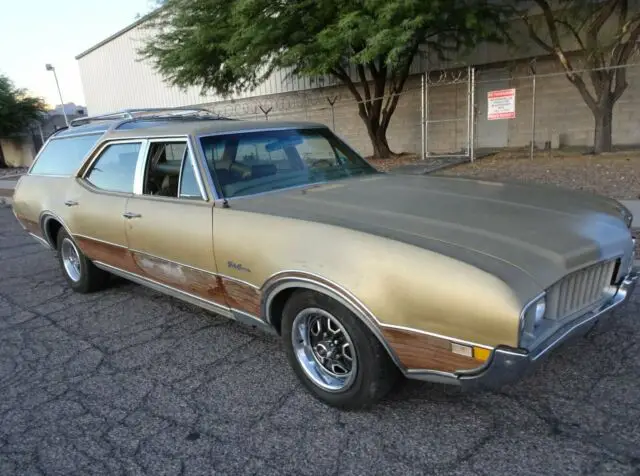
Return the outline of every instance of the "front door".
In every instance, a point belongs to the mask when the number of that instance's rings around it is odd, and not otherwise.
[[[127,201],[125,215],[125,228],[129,250],[143,277],[153,282],[219,307],[218,311],[228,310],[222,288],[218,281],[213,249],[212,224],[213,202],[208,200],[201,180],[196,175],[196,163],[185,138],[150,140],[146,151],[144,164],[139,172],[144,177],[136,194]]]
[[[482,149],[485,148],[492,149],[506,147],[508,144],[508,130],[509,120],[505,119],[489,120],[487,116],[488,108],[488,94],[492,91],[506,89],[510,88],[507,70],[492,70],[478,73],[476,80],[477,81],[476,92],[476,121],[475,142],[476,148]]]
[[[76,242],[84,254],[94,261],[135,273],[136,268],[128,252],[123,213],[126,209],[126,203],[133,192],[136,168],[143,141],[116,141],[106,143],[97,153],[96,158],[82,175],[70,186],[65,195],[65,204],[68,208],[67,224]]]

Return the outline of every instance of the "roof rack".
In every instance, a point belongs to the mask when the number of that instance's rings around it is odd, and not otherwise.
[[[116,120],[123,120],[126,122],[140,120],[165,119],[197,119],[220,120],[228,120],[228,118],[219,115],[203,108],[148,108],[144,109],[127,109],[117,112],[78,118],[71,121],[70,126],[72,127],[84,125],[94,122]]]

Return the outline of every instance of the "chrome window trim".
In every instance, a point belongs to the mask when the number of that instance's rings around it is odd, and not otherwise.
[[[210,200],[201,179],[194,152],[189,139],[189,135],[178,135],[176,136],[150,137],[145,139],[146,143],[144,149],[138,159],[138,163],[136,169],[136,181],[134,185],[134,195],[145,197],[154,197],[153,195],[143,194],[146,168],[149,158],[149,150],[152,143],[186,143],[186,149],[184,150],[189,152],[189,158],[198,186],[200,193],[200,199],[205,202]],[[161,197],[163,198],[174,199],[188,202],[190,200],[180,196],[180,190],[182,177],[182,173],[184,166],[184,157],[181,162],[177,197]]]
[[[150,146],[149,141],[145,140],[140,150],[136,166],[134,182],[133,195],[141,195],[143,191],[145,170],[146,166],[146,159]]]
[[[83,178],[76,178],[77,183],[84,188],[89,191],[93,193],[104,195],[120,197],[127,198],[134,196],[133,193],[107,190],[96,187],[92,184]]]
[[[197,142],[197,149],[199,152],[200,159],[200,163],[204,172],[207,184],[212,194],[214,202],[223,199],[221,193],[221,189],[217,181],[217,177],[214,177],[213,171],[209,167],[207,163],[206,156],[202,143],[201,138],[207,136],[196,136],[192,138]]]
[[[85,161],[76,174],[76,177],[80,179],[80,183],[90,186],[92,190],[109,193],[129,196],[133,194],[137,184],[138,168],[142,151],[145,149],[145,139],[128,139],[110,139],[104,140],[97,145]],[[103,189],[95,186],[87,179],[87,176],[91,171],[96,162],[108,147],[119,144],[126,144],[129,143],[139,143],[140,147],[136,164],[134,171],[133,190],[132,192],[126,192]]]

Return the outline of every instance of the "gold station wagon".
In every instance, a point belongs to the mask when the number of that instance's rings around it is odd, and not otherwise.
[[[86,293],[104,287],[111,273],[281,336],[288,359],[298,377],[314,395],[329,404],[350,409],[365,406],[384,396],[399,375],[471,388],[496,387],[520,378],[553,349],[573,336],[587,333],[606,312],[625,301],[636,285],[630,212],[614,200],[547,187],[378,172],[324,125],[298,122],[249,122],[221,119],[197,110],[140,110],[82,119],[50,138],[26,175],[18,182],[14,197],[14,214],[26,230],[58,254],[63,274],[73,290]]]

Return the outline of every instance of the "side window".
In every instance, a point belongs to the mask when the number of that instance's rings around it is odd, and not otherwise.
[[[181,176],[179,198],[196,199],[202,199],[202,197],[198,183],[193,168],[191,160],[189,160],[188,154],[183,163],[182,172]]]
[[[53,139],[45,146],[31,170],[31,174],[38,175],[62,175],[69,176],[73,175],[83,162],[86,156],[100,138],[100,134],[73,137]]]
[[[108,191],[133,193],[135,172],[138,155],[141,146],[140,143],[115,143],[106,147],[93,164],[91,168],[85,177],[87,181],[96,187]]]
[[[151,142],[147,158],[143,190],[145,195],[192,199],[202,199],[192,164],[190,153],[185,141],[173,141],[169,142]]]

